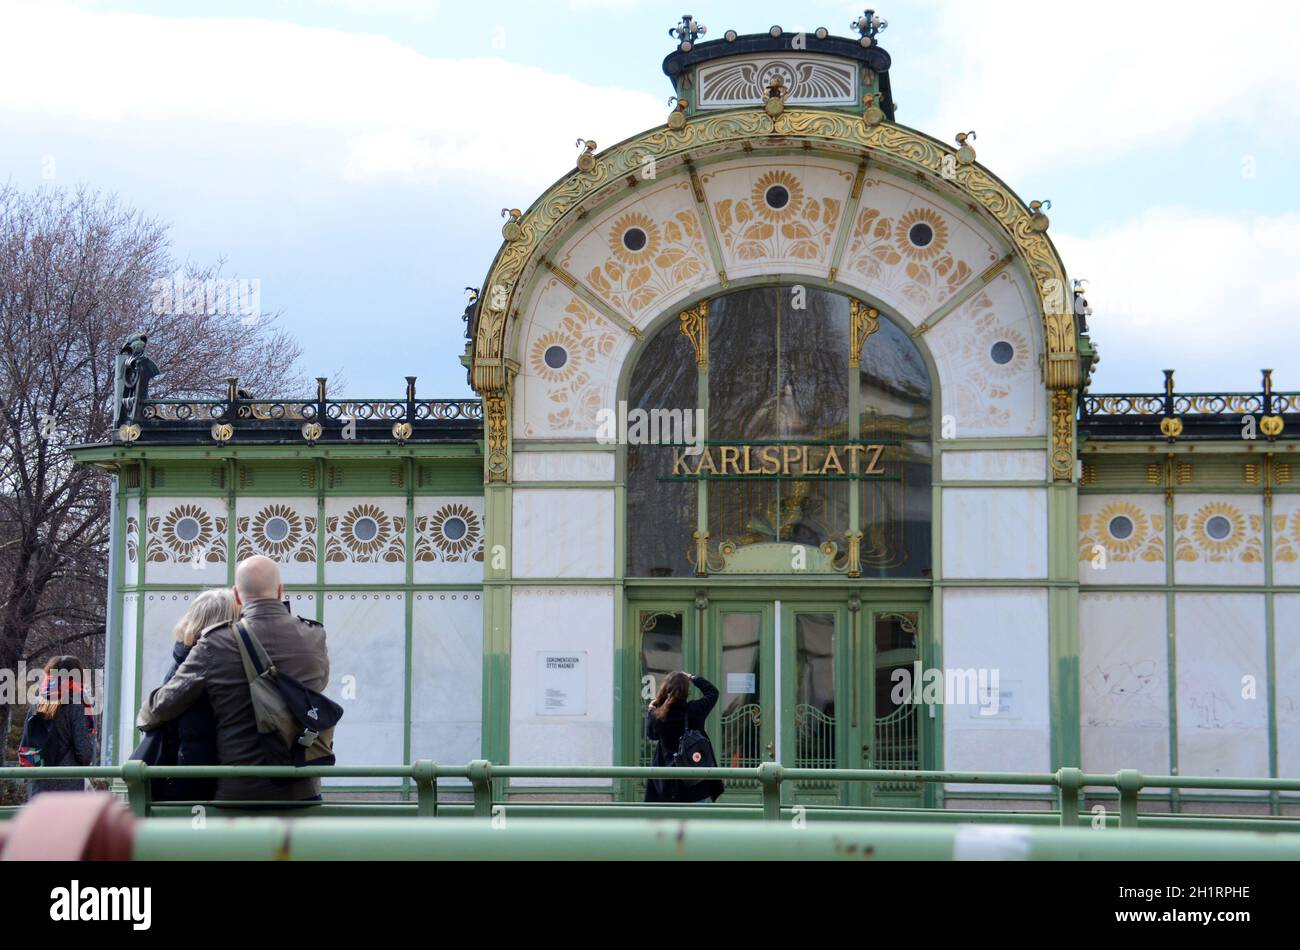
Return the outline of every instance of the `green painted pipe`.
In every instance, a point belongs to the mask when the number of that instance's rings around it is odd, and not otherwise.
[[[1096,831],[1009,825],[887,825],[834,822],[761,822],[753,824],[711,820],[691,821],[612,819],[596,823],[579,819],[503,819],[448,818],[430,822],[401,819],[248,819],[211,819],[198,829],[187,819],[148,819],[135,824],[133,857],[137,860],[666,860],[1058,860],[1300,860],[1300,838],[1247,832],[1161,831]]]

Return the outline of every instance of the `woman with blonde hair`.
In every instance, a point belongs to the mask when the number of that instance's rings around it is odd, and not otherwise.
[[[148,733],[132,756],[154,765],[219,765],[215,714],[206,696],[202,696],[190,708],[158,730]],[[239,609],[230,588],[208,589],[197,595],[174,629],[173,662],[162,682],[169,681],[202,636],[210,630],[239,619]],[[209,801],[215,793],[216,779],[159,779],[152,782],[152,798],[157,801]]]

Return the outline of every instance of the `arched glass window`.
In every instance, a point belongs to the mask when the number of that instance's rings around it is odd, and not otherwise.
[[[930,570],[931,390],[925,363],[906,332],[842,295],[805,287],[765,287],[739,291],[709,300],[703,326],[671,320],[648,341],[634,369],[629,388],[627,573],[631,576],[693,576],[701,552],[696,532],[707,531],[706,562],[710,572],[777,570],[796,544],[817,552],[804,571],[848,570],[853,549],[862,576],[924,577]],[[644,425],[656,411],[663,422],[696,412],[706,435],[697,454],[679,445],[645,444],[666,428]],[[851,352],[858,342],[860,361]]]

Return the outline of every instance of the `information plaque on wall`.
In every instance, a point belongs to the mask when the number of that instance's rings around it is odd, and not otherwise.
[[[537,715],[545,716],[584,716],[587,710],[586,671],[587,651],[538,651]]]

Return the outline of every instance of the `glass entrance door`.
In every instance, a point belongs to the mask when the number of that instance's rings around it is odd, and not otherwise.
[[[876,768],[906,771],[929,767],[930,711],[911,690],[918,663],[925,664],[923,606],[867,604],[853,611],[843,602],[726,600],[718,598],[702,611],[691,602],[639,603],[630,609],[636,659],[630,664],[625,722],[625,764],[650,765],[654,747],[644,736],[645,709],[666,676],[677,669],[703,676],[717,687],[720,697],[706,724],[720,766],[753,768],[768,760],[799,768]],[[889,782],[873,786],[825,782],[789,783],[787,802],[920,806],[924,789],[915,783]],[[727,798],[739,802],[758,797],[758,782],[730,783]],[[644,797],[644,782],[629,782],[624,794],[634,801]]]
[[[645,736],[644,719],[648,705],[666,676],[679,669],[706,678],[721,694],[705,725],[720,766],[751,768],[776,758],[773,604],[747,602],[715,604],[702,613],[704,624],[700,629],[701,612],[688,604],[634,605],[631,614],[635,632],[637,702],[628,708],[624,736],[634,754],[624,757],[630,764],[651,765],[654,746]],[[757,794],[758,782],[729,783],[728,796],[731,800]],[[629,783],[624,794],[637,801],[644,796],[644,782]],[[692,689],[691,699],[699,699],[699,691]]]
[[[864,604],[862,623],[859,634],[860,676],[866,703],[865,729],[860,733],[860,767],[906,771],[918,770],[925,767],[924,745],[930,708],[922,703],[920,675],[925,666],[922,632],[922,611],[918,608],[868,607]],[[863,804],[911,806],[921,804],[923,789],[918,783],[890,782],[863,788],[858,800]]]

